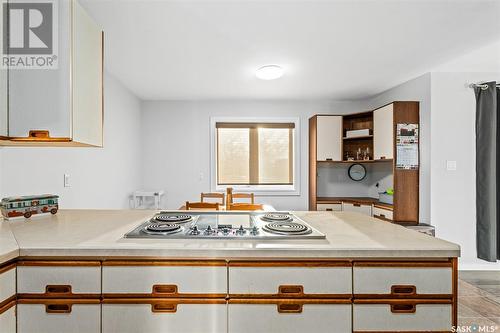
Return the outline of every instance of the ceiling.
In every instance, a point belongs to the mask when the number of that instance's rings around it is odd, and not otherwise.
[[[107,69],[119,79],[139,97],[146,100],[225,99],[320,99],[343,100],[367,98],[426,72],[437,65],[476,48],[500,39],[500,1],[402,0],[327,1],[241,0],[212,1],[166,0],[80,0],[95,20],[103,26],[105,33]],[[285,68],[285,76],[275,81],[260,81],[255,76],[255,70],[265,64],[279,64]]]

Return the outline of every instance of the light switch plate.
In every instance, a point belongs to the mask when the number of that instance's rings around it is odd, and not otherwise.
[[[446,169],[449,171],[456,171],[457,169],[457,161],[449,160],[447,160],[446,163]]]
[[[68,174],[64,174],[64,187],[71,187],[70,179],[70,175]]]

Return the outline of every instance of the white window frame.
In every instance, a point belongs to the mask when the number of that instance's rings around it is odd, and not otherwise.
[[[280,117],[264,118],[260,117],[256,118],[252,117],[210,117],[210,177],[211,191],[216,192],[224,192],[227,187],[232,187],[235,192],[252,192],[258,195],[275,196],[295,195],[296,196],[300,195],[300,139],[301,135],[300,126],[300,117]],[[293,139],[293,167],[293,185],[217,185],[217,132],[216,123],[221,123],[223,122],[246,123],[295,123]]]

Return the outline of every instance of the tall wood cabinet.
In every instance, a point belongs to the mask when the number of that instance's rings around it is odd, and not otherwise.
[[[377,211],[381,208],[386,210],[381,219],[393,222],[412,224],[418,224],[419,196],[419,169],[403,169],[395,166],[398,159],[397,150],[397,124],[419,124],[419,103],[411,101],[396,101],[374,110],[346,115],[316,115],[309,119],[309,209],[314,210],[335,205],[366,204],[367,198],[359,198],[360,204],[352,197],[347,200],[340,198],[318,197],[317,187],[318,183],[318,165],[326,163],[344,163],[348,165],[358,163],[367,165],[371,163],[390,163],[392,171],[392,181],[394,189],[393,204],[380,207],[375,197],[369,204],[374,206],[371,212]],[[360,131],[365,131],[360,134],[351,135],[352,131]],[[362,151],[363,159],[357,159]]]

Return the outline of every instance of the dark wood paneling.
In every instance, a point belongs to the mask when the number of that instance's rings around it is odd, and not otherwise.
[[[316,211],[317,181],[317,115],[309,119],[309,211]]]

